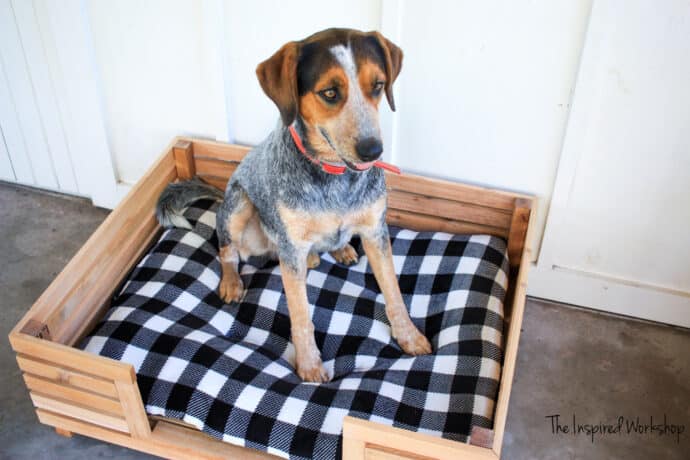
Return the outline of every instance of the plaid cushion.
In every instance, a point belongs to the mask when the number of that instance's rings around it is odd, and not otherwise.
[[[505,241],[486,235],[464,236],[390,228],[391,240],[400,287],[414,323],[432,343],[432,355],[413,357],[404,354],[390,334],[383,298],[365,257],[348,268],[323,255],[320,267],[308,271],[307,290],[318,346],[332,380],[324,384],[304,383],[294,371],[294,348],[290,341],[290,322],[278,264],[258,259],[241,264],[241,275],[248,293],[241,304],[224,304],[216,292],[221,271],[214,228],[216,203],[201,199],[185,212],[195,229],[168,229],[132,273],[103,320],[82,344],[83,349],[135,365],[140,390],[148,413],[182,420],[222,440],[296,459],[340,457],[342,421],[346,415],[466,442],[473,425],[491,428],[502,358],[503,301],[506,288],[508,267]]]

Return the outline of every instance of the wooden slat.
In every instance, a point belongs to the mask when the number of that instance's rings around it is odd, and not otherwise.
[[[416,455],[404,455],[401,451],[395,452],[389,451],[374,447],[365,447],[364,458],[366,460],[410,460],[408,459],[417,460],[434,460],[434,457],[423,457]]]
[[[75,403],[86,406],[118,416],[124,416],[122,404],[117,400],[108,398],[73,387],[52,382],[30,374],[24,374],[24,380],[29,390],[55,398],[66,400]]]
[[[509,280],[513,287],[513,303],[505,308],[510,311],[510,320],[505,341],[504,358],[494,416],[494,437],[492,451],[500,457],[514,373],[516,364],[518,347],[526,298],[528,272],[530,268],[532,254],[531,243],[535,227],[535,213],[530,213],[530,220],[528,224],[528,230],[524,238],[525,245],[520,256],[520,261],[516,279]],[[534,205],[534,200],[530,203]]]
[[[201,158],[197,157],[194,161],[197,174],[201,176],[206,175],[227,178],[229,178],[236,169],[239,163],[238,162],[226,161],[208,158]]]
[[[195,164],[193,156],[193,146],[191,142],[187,140],[178,140],[173,147],[173,155],[174,155],[178,178],[184,180],[190,179],[195,176]]]
[[[504,210],[513,211],[515,197],[521,197],[517,194],[454,182],[428,178],[421,176],[404,174],[400,175],[386,173],[386,182],[389,189],[398,190],[457,201]]]
[[[113,273],[114,283],[108,290],[105,298],[97,296],[102,295],[102,291],[91,292],[92,299],[84,299],[84,302],[90,302],[91,308],[83,310],[83,314],[80,321],[71,332],[72,336],[66,335],[69,333],[63,328],[59,337],[61,342],[69,346],[74,346],[82,340],[88,332],[93,330],[95,326],[102,318],[104,313],[110,305],[111,295],[122,283],[133,267],[142,257],[159,237],[162,231],[157,221],[150,217],[142,223],[141,231],[148,236],[143,241],[137,240],[128,244],[132,250],[128,251],[123,251],[121,255],[122,259],[126,259],[121,266],[127,267],[127,270],[120,269],[118,273]],[[114,265],[112,270],[118,270],[118,265]]]
[[[457,234],[488,234],[505,238],[508,234],[508,230],[506,229],[483,225],[422,215],[389,207],[387,213],[387,222],[390,224],[418,231],[438,231]]]
[[[35,407],[81,420],[101,426],[110,429],[122,432],[128,432],[128,426],[125,419],[97,411],[70,403],[32,392],[30,395]]]
[[[229,178],[223,178],[215,176],[203,175],[199,176],[202,180],[215,187],[223,191],[225,191]]]
[[[388,205],[392,208],[420,214],[477,224],[508,229],[511,222],[511,214],[507,211],[439,198],[393,190],[388,193]]]
[[[74,370],[56,367],[49,363],[33,359],[20,355],[17,359],[20,369],[26,373],[42,377],[57,383],[63,383],[78,388],[89,390],[104,396],[114,398],[118,397],[114,382],[87,375]]]
[[[511,267],[515,267],[519,266],[523,249],[526,243],[525,239],[531,214],[532,206],[531,200],[523,199],[517,199],[515,208],[513,211],[508,239],[508,255]]]
[[[193,143],[193,149],[195,158],[212,158],[229,161],[241,161],[244,157],[251,149],[251,147],[233,144],[233,145],[209,141],[194,140],[190,139]]]
[[[496,454],[490,449],[483,448],[411,431],[388,426],[348,416],[343,421],[343,429],[344,449],[358,445],[344,442],[349,439],[363,441],[367,448],[372,448],[390,452],[392,448],[397,455],[404,455],[409,458],[430,457],[441,460],[498,460]],[[349,458],[348,453],[345,449],[342,458]],[[351,458],[362,458],[355,455]]]
[[[15,352],[24,354],[28,357],[35,358],[54,363],[58,366],[63,363],[72,368],[87,369],[89,372],[107,379],[134,382],[136,377],[132,365],[86,352],[60,344],[43,340],[22,334],[10,334],[10,342]]]
[[[81,421],[45,410],[39,409],[36,412],[41,423],[76,433],[134,449],[165,458],[179,460],[187,460],[191,458],[202,460],[240,459],[245,460],[276,460],[278,457],[262,452],[233,445],[213,439],[201,432],[179,427],[163,422],[157,423],[152,432],[151,436],[147,438],[135,438],[122,433],[86,423]]]
[[[115,279],[103,277],[102,273],[108,267],[116,266],[118,278],[125,275],[129,268],[111,263],[102,247],[113,242],[123,244],[123,236],[137,228],[134,222],[141,223],[147,215],[153,216],[153,206],[163,188],[177,176],[172,150],[173,142],[145,176],[135,185],[122,202],[106,219],[39,298],[30,310],[12,331],[11,335],[21,335],[20,331],[29,319],[34,319],[48,324],[54,340],[60,340],[60,336],[46,319],[60,310],[63,319],[70,318],[72,323],[78,323],[79,318],[75,319],[72,311],[64,309],[65,303],[69,302],[72,308],[78,309],[83,308],[88,309],[95,306],[90,304],[85,305],[82,301],[91,288],[95,287],[105,293],[98,301],[99,307],[116,286]],[[139,241],[143,241],[150,235],[141,233]]]
[[[136,382],[131,383],[127,382],[115,382],[116,387],[119,395],[119,398],[125,411],[125,416],[131,435],[135,437],[142,438],[150,436],[151,432],[150,425],[146,414],[141,395]]]

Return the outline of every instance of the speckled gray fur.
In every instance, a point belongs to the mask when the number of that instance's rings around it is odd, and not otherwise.
[[[232,241],[226,225],[230,216],[245,196],[253,203],[259,214],[263,230],[277,248],[278,256],[283,262],[296,269],[304,265],[302,252],[297,250],[287,233],[278,213],[279,204],[291,209],[317,213],[322,212],[333,212],[339,214],[366,207],[381,198],[386,191],[383,171],[375,167],[363,172],[347,171],[341,175],[328,174],[312,163],[298,151],[286,127],[280,121],[274,131],[261,143],[247,154],[231,178],[227,186],[224,199],[217,212],[217,230],[220,248],[228,245]],[[200,187],[198,179],[170,185],[161,196],[157,210],[159,221],[167,226],[177,225],[180,208],[199,198],[211,196],[210,186]],[[352,235],[339,233],[328,238],[311,251],[322,252],[339,249],[347,244]],[[383,214],[377,236],[383,241],[389,236]]]
[[[221,247],[229,244],[231,236],[224,225],[244,192],[257,209],[265,233],[277,246],[279,258],[294,268],[302,264],[301,257],[288,236],[278,213],[279,204],[291,209],[313,212],[332,212],[340,214],[369,205],[382,197],[386,191],[383,171],[375,167],[363,172],[347,171],[341,175],[328,174],[312,163],[298,151],[286,127],[279,123],[273,132],[244,158],[228,184],[224,201],[217,215],[219,243]],[[351,235],[339,234],[311,250],[322,252],[339,249],[349,242]],[[382,218],[380,237],[387,237],[387,229]]]

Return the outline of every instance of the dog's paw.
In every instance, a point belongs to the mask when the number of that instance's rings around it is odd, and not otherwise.
[[[309,269],[313,269],[319,266],[321,261],[320,256],[318,253],[314,252],[310,252],[307,258],[307,268]]]
[[[358,255],[355,249],[349,244],[347,244],[342,248],[338,250],[330,252],[331,256],[338,262],[345,265],[352,265],[358,263]]]
[[[322,364],[319,364],[318,366],[306,368],[298,368],[297,372],[300,377],[303,380],[307,382],[320,383],[324,383],[330,381],[328,374]]]
[[[306,363],[297,362],[297,373],[301,379],[308,382],[321,383],[328,382],[330,379],[320,359],[314,360],[310,360]]]
[[[407,326],[393,331],[393,335],[396,340],[405,353],[413,356],[420,355],[429,354],[433,351],[431,345],[427,338],[422,334],[419,331],[414,325],[410,324]]]
[[[239,302],[243,299],[245,292],[242,281],[238,275],[233,277],[223,277],[219,286],[219,294],[222,300],[227,303],[235,302]]]

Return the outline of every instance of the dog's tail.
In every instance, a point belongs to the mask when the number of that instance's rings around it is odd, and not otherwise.
[[[212,199],[218,201],[222,201],[224,196],[221,191],[205,183],[197,177],[181,182],[169,184],[160,195],[156,207],[156,216],[162,227],[167,228],[175,227],[182,228],[191,229],[192,227],[188,220],[183,216],[184,209],[197,200],[202,199]]]

